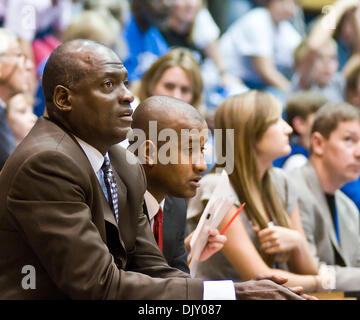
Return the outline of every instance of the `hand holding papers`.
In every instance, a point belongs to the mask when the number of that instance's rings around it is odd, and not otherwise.
[[[210,199],[204,210],[190,242],[190,253],[188,258],[191,276],[195,277],[200,255],[206,245],[208,236],[208,231],[217,227],[234,203],[234,199],[232,195],[232,192],[226,171],[223,170],[220,181],[214,190]]]

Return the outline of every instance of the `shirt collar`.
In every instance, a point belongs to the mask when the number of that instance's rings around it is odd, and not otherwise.
[[[95,148],[81,139],[75,136],[76,139],[82,148],[86,155],[95,173],[97,173],[101,168],[103,164],[104,160],[104,156]]]
[[[163,210],[165,199],[163,199],[160,203],[160,205],[158,202],[152,194],[147,190],[145,191],[144,197],[150,221],[153,220],[159,209],[160,206]]]

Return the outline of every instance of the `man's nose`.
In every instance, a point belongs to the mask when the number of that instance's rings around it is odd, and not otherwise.
[[[121,103],[125,102],[130,103],[134,101],[134,96],[131,91],[126,87],[128,86],[123,85],[119,91],[118,97],[120,102]]]
[[[198,160],[194,162],[194,168],[199,172],[203,172],[207,169],[207,165],[203,154],[201,154],[199,158],[200,159],[196,159]]]
[[[357,158],[359,162],[360,160],[360,141],[358,141],[355,148],[354,153],[355,158]]]

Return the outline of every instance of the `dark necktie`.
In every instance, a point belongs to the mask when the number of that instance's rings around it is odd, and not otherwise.
[[[336,206],[336,202],[335,201],[334,214],[333,212],[334,216],[334,224],[336,236],[339,246],[340,246],[340,237],[339,230],[338,215]]]
[[[159,248],[162,253],[163,249],[163,212],[160,206],[159,209],[157,213],[154,218],[153,232],[157,243]]]
[[[110,160],[107,154],[106,154],[104,158],[104,162],[101,168],[104,174],[104,180],[107,191],[108,197],[108,201],[114,213],[117,222],[118,224],[118,191],[112,169],[111,170]]]

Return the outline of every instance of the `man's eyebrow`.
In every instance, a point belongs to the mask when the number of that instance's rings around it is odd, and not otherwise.
[[[346,129],[344,132],[344,134],[358,135],[358,132],[356,130]]]
[[[121,62],[105,62],[104,65],[111,65],[122,68],[125,68],[124,64]]]
[[[106,77],[119,77],[127,79],[128,78],[128,74],[126,68],[125,70],[125,67],[120,69],[110,70],[104,71],[103,76]],[[122,72],[125,71],[127,72]]]

